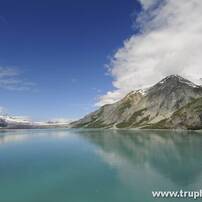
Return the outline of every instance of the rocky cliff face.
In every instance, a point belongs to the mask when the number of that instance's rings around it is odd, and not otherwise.
[[[187,104],[183,107],[172,114],[172,116],[159,122],[152,125],[146,127],[146,128],[165,129],[188,129],[193,130],[202,129],[202,98],[199,98],[195,99],[191,102]]]
[[[202,97],[202,87],[194,84],[191,82],[177,75],[171,75],[162,80],[158,83],[151,87],[145,90],[141,90],[130,92],[128,95],[118,102],[110,105],[106,105],[102,107],[98,110],[88,115],[82,119],[76,122],[72,123],[72,127],[99,128],[156,128],[176,128],[174,121],[179,119],[174,113],[181,113],[182,108],[193,102],[198,98]],[[185,110],[191,110],[187,106]],[[190,123],[191,125],[194,123]]]

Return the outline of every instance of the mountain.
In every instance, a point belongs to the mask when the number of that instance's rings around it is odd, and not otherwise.
[[[169,128],[177,129],[179,128],[184,129],[188,129],[193,130],[202,129],[202,97],[195,99],[183,107],[172,114],[172,116],[157,123],[147,128],[164,129],[171,129]]]
[[[202,115],[200,113],[200,105],[202,94],[202,86],[197,85],[188,80],[187,80],[180,76],[176,75],[172,75],[165,78],[153,86],[147,89],[134,91],[131,92],[119,101],[113,104],[106,105],[102,107],[98,110],[86,116],[80,120],[72,123],[71,126],[77,128],[81,127],[88,128],[188,128],[186,129],[195,128],[202,128],[202,124],[200,121],[200,116],[202,119]],[[190,111],[195,119],[190,122],[189,113]],[[185,111],[188,113],[186,118],[181,115],[184,115]],[[197,127],[194,126],[195,123],[194,120],[197,120]],[[190,125],[185,123],[186,120]],[[191,111],[194,107],[195,111]]]
[[[73,122],[68,119],[62,119],[62,118],[60,119],[55,119],[44,122],[40,121],[42,122],[37,121],[39,122],[35,122],[32,124],[36,127],[34,128],[69,128],[69,127],[70,122]]]
[[[17,116],[13,116],[5,114],[6,115],[0,115],[0,128],[17,129],[27,129],[44,128],[68,128],[69,126],[70,121],[68,120],[63,119],[53,120],[45,122],[35,122],[30,120],[29,118],[25,117]]]
[[[15,127],[24,128],[26,125],[26,127],[30,127],[32,124],[32,123],[30,119],[26,117],[17,116],[13,116],[5,114],[6,115],[0,115],[0,128],[17,128]]]

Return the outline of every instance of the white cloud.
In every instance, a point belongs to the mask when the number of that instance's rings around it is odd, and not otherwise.
[[[32,89],[35,84],[31,82],[25,81],[25,80],[21,78],[21,74],[19,70],[13,67],[4,67],[0,66],[0,87],[1,89],[12,90],[21,91],[28,90]]]
[[[131,90],[142,88],[152,85],[164,77],[173,74],[178,74],[198,84],[201,84],[202,70],[202,1],[196,0],[164,0],[162,4],[154,8],[150,7],[156,0],[151,1],[147,0],[141,0],[141,2],[145,8],[139,17],[138,21],[143,30],[139,35],[134,35],[129,39],[124,42],[124,46],[117,51],[114,56],[111,63],[111,74],[114,80],[113,83],[115,90],[101,97],[98,105],[102,105],[108,103],[112,103],[118,100]]]
[[[153,5],[158,1],[156,0],[140,0],[140,2],[145,10],[146,9],[147,9]]]

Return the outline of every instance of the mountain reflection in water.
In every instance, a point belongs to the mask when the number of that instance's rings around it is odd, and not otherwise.
[[[139,130],[100,130],[78,129],[48,129],[46,130],[8,130],[0,132],[0,201],[17,202],[15,201],[26,202],[46,201],[53,202],[57,201],[86,202],[135,202],[147,202],[156,201],[152,196],[152,191],[175,191],[182,190],[186,191],[199,190],[202,186],[202,132],[184,131],[179,132],[175,131]],[[165,199],[160,199],[157,201],[165,201]],[[171,201],[179,201],[178,198]]]
[[[202,169],[202,134],[191,131],[165,131],[127,130],[80,130],[82,131],[76,132],[89,141],[99,146],[98,152],[106,162],[108,162],[110,165],[119,169],[128,169],[132,172],[136,172],[136,169],[147,170],[151,169],[166,178],[169,178],[174,184],[186,186],[196,183],[200,177]]]

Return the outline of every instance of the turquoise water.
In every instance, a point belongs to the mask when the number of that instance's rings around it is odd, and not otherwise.
[[[104,130],[73,130],[54,129],[50,130],[9,130],[0,132],[0,202],[110,202],[141,202],[164,201],[187,201],[189,200],[153,199],[150,191],[161,190],[198,190],[202,188],[202,134],[193,132],[150,131]]]

